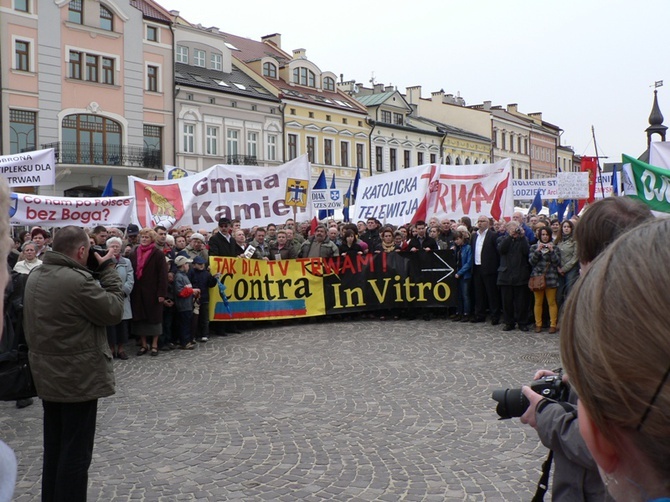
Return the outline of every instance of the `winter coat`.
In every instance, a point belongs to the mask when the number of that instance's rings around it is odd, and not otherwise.
[[[472,249],[470,244],[466,243],[461,246],[456,248],[457,265],[458,269],[456,273],[459,277],[459,279],[469,279],[472,277],[473,267],[473,260]]]
[[[558,245],[560,251],[561,261],[561,265],[564,275],[575,267],[578,263],[577,247],[576,242],[572,236],[565,238],[565,236]]]
[[[105,268],[99,275],[99,282],[88,269],[71,258],[58,252],[50,251],[43,256],[43,265],[32,272],[27,280],[24,297],[24,325],[32,373],[39,397],[47,401],[58,402],[79,402],[88,401],[114,394],[115,386],[111,353],[107,339],[106,326],[119,324],[123,316],[123,298],[122,283],[114,267]]]
[[[339,250],[335,244],[326,237],[324,241],[321,244],[319,250],[319,257],[327,258],[328,257],[339,256]],[[309,257],[309,254],[312,243],[314,240],[314,236],[303,242],[300,253],[300,257],[304,258]]]
[[[188,277],[194,289],[200,289],[200,305],[209,303],[209,289],[217,285],[217,280],[207,269],[199,270],[194,267],[188,271]]]
[[[280,250],[276,241],[274,241],[270,244],[269,251],[269,259],[275,261],[276,255],[280,255],[282,260],[291,259],[297,258],[298,254],[298,248],[293,241],[287,242],[285,246]]]
[[[130,259],[135,275],[135,283],[131,295],[131,307],[134,321],[142,321],[154,324],[162,323],[163,319],[163,304],[158,302],[158,297],[167,297],[167,266],[165,258],[161,250],[154,248],[148,258],[143,271],[142,277],[138,279],[137,254],[138,248],[135,248],[130,255]]]
[[[596,465],[579,431],[579,425],[577,417],[576,394],[571,391],[569,401],[560,404],[556,402],[548,400],[543,401],[538,405],[536,414],[537,430],[540,439],[544,446],[554,451],[554,457],[552,491],[552,501],[601,501],[612,500],[607,495]]]
[[[124,307],[123,320],[132,319],[132,311],[130,299],[130,296],[133,289],[135,280],[132,265],[129,259],[120,256],[118,262],[115,267],[117,272],[118,273],[123,285],[124,303]]]
[[[545,274],[546,288],[558,288],[558,271],[557,269],[560,264],[560,251],[555,245],[552,251],[543,253],[539,242],[531,247],[529,255],[529,262],[532,267],[531,277],[539,276]]]
[[[525,236],[514,238],[509,235],[504,235],[498,238],[497,246],[500,257],[500,265],[498,269],[497,286],[527,286],[530,275],[531,268],[528,261],[530,246]]]
[[[193,287],[186,273],[179,269],[175,275],[174,283],[175,295],[175,308],[177,312],[193,311],[193,301],[194,297],[193,292]]]
[[[230,236],[230,240],[226,239],[219,230],[210,237],[208,244],[209,244],[209,256],[225,256],[232,257],[237,256],[234,252],[234,240]]]
[[[359,254],[359,253],[363,254],[363,248],[357,242],[353,242],[351,247],[346,242],[339,245],[339,252],[340,256],[346,255],[355,256]]]

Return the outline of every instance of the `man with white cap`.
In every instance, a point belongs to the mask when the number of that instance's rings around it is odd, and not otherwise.
[[[190,235],[190,240],[191,238],[189,245],[185,249],[190,259],[193,259],[197,256],[202,257],[208,266],[208,252],[206,248],[205,241],[205,237],[201,233],[197,232]]]

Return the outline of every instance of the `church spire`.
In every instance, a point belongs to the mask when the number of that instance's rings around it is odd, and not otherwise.
[[[658,104],[657,91],[655,88],[654,93],[654,99],[649,121],[650,126],[646,129],[648,148],[651,142],[651,139],[654,134],[659,134],[662,141],[666,141],[666,132],[668,127],[663,125],[664,118]]]

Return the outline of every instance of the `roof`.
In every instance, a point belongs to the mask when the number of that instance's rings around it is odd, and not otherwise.
[[[279,102],[280,100],[274,96],[267,90],[250,77],[240,70],[233,64],[231,73],[225,73],[221,71],[180,63],[175,63],[175,82],[178,84],[193,87],[255,98],[270,101]]]
[[[367,109],[355,100],[339,90],[330,91],[292,84],[281,78],[273,79],[263,77],[281,90],[280,98],[298,101],[320,106],[333,108],[363,115],[367,114]],[[224,37],[233,56],[237,59],[245,63],[256,61],[264,57],[270,57],[276,60],[280,67],[284,67],[292,61],[292,57],[281,49],[271,43],[257,41],[223,32]]]
[[[359,102],[365,106],[377,106],[382,104],[390,97],[398,91],[391,91],[380,93],[358,96],[355,97]]]
[[[150,0],[130,0],[130,5],[141,11],[144,17],[156,21],[167,23],[171,23],[172,19],[164,9]]]
[[[491,143],[491,138],[477,134],[460,128],[423,117],[414,117],[412,116],[408,119],[414,122],[422,122],[426,124],[434,126],[436,129],[440,128],[447,132],[447,136],[459,136],[476,141]]]

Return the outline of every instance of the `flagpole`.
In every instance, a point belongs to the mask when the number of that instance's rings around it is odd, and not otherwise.
[[[593,124],[592,127],[592,134],[593,138],[596,157],[597,166],[600,177],[601,195],[603,199],[605,198],[604,193],[604,186],[603,182],[602,169],[600,165],[599,158],[597,143],[595,137],[595,132]]]

